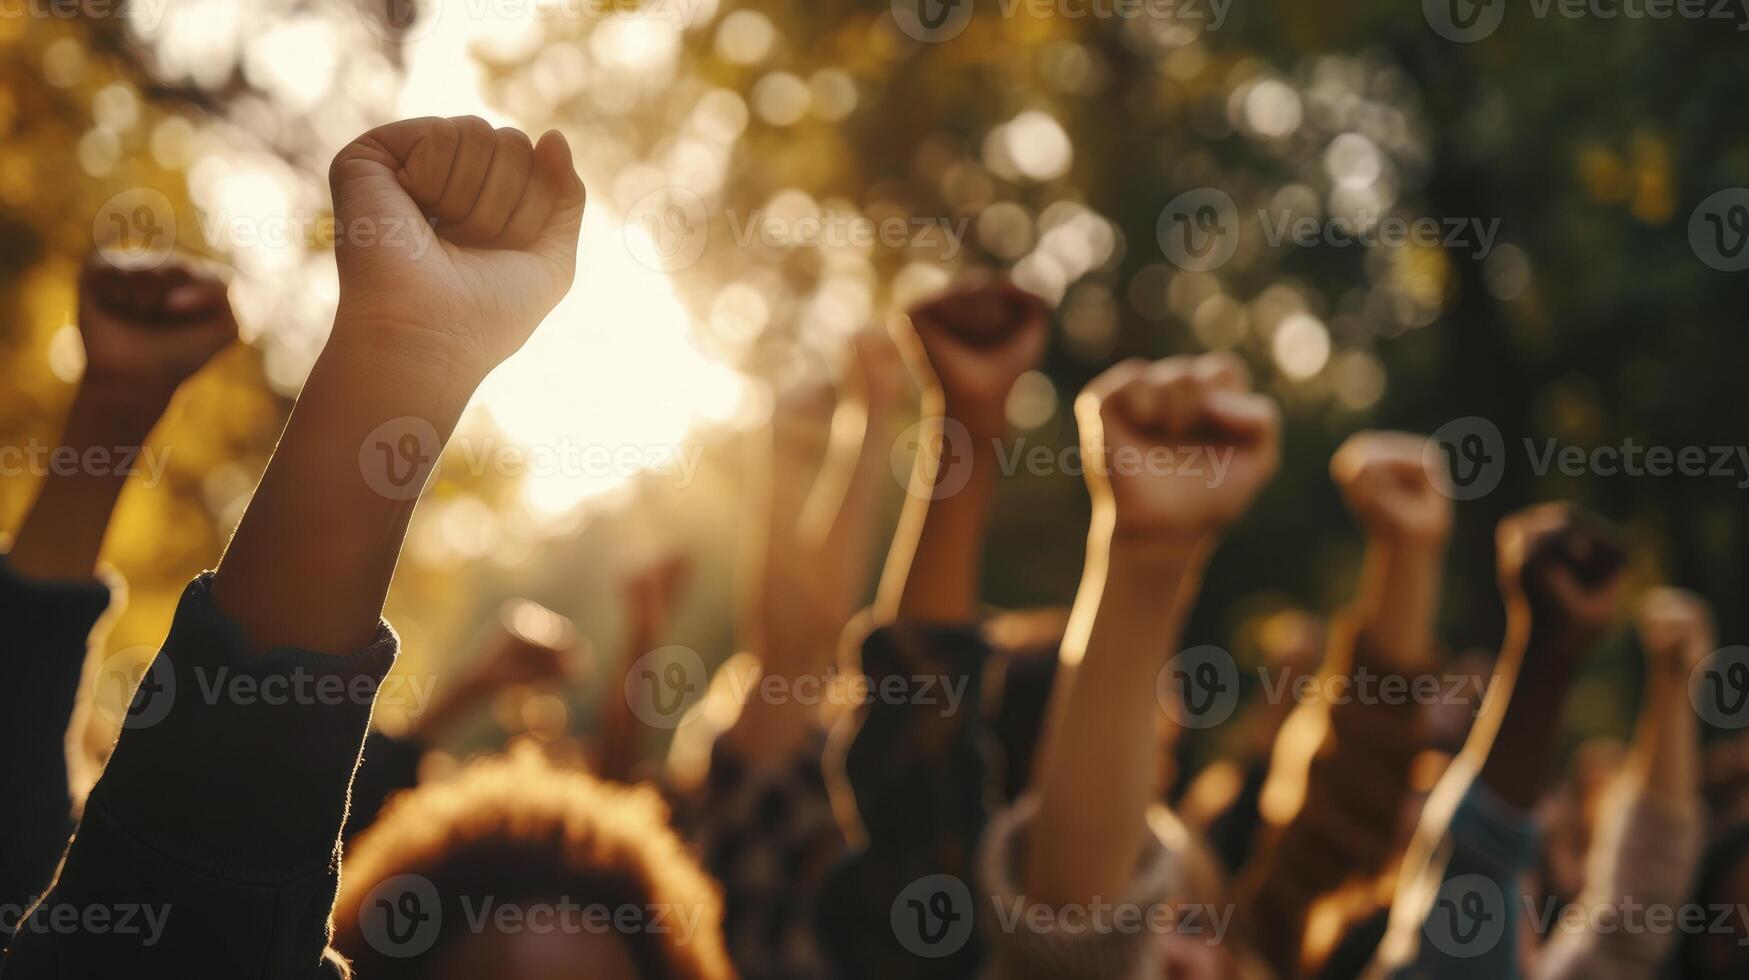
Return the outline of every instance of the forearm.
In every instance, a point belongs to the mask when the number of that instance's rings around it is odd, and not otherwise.
[[[1661,665],[1650,668],[1645,696],[1631,749],[1628,770],[1641,781],[1649,794],[1666,799],[1686,799],[1695,795],[1699,784],[1699,750],[1700,737],[1697,716],[1687,702],[1687,678]]]
[[[905,620],[934,623],[961,623],[976,620],[979,606],[982,549],[990,516],[998,462],[993,438],[973,435],[963,447],[954,442],[946,458],[939,452],[951,443],[936,429],[920,448],[908,496],[881,584],[875,612],[879,621]],[[941,425],[946,417],[936,412],[934,425]]]
[[[393,465],[424,465],[416,479],[424,480],[479,380],[434,356],[388,355],[365,344],[331,341],[314,368],[259,487],[221,563],[213,588],[216,603],[243,626],[254,650],[286,645],[326,651],[354,650],[371,642],[415,503],[411,493],[383,494],[365,478],[380,426],[395,422],[384,452],[399,453],[404,429],[436,434],[436,445],[420,446],[428,461],[394,459]]]
[[[1375,536],[1369,539],[1355,609],[1361,648],[1387,660],[1393,670],[1407,675],[1428,668],[1434,660],[1434,635],[1442,582],[1443,542],[1406,541]]]
[[[112,514],[128,475],[120,464],[124,458],[135,458],[168,404],[169,395],[124,399],[89,385],[82,385],[77,392],[60,441],[49,460],[48,472],[14,542],[8,558],[19,575],[42,581],[91,581]],[[69,467],[56,459],[74,461]]]
[[[866,406],[852,404],[841,408],[835,417],[833,442],[821,475],[808,502],[802,521],[802,537],[817,560],[814,564],[829,578],[828,595],[839,627],[866,597],[874,548],[876,519],[894,432],[887,413],[870,413]]]
[[[1159,700],[1157,682],[1160,669],[1176,648],[1185,613],[1199,585],[1203,549],[1190,541],[1136,550],[1124,543],[1109,544],[1096,530],[1062,652],[1062,668],[1053,698],[1038,780],[1039,806],[1027,858],[1027,893],[1033,901],[1048,905],[1080,903],[1124,893],[1146,844],[1146,810],[1157,797]]]
[[[1471,755],[1486,751],[1478,777],[1502,801],[1526,811],[1534,807],[1548,786],[1563,715],[1562,709],[1573,680],[1575,665],[1594,639],[1532,625],[1528,611],[1509,611],[1508,642],[1502,653],[1483,718],[1479,718],[1464,751]]]

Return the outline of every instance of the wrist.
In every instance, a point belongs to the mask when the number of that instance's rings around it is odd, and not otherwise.
[[[392,378],[417,379],[421,385],[435,391],[471,394],[499,362],[465,337],[436,325],[413,323],[347,308],[343,301],[322,356],[338,355],[388,371]]]
[[[1094,515],[1089,542],[1089,554],[1101,557],[1109,568],[1125,576],[1152,581],[1198,573],[1211,555],[1219,537],[1210,529],[1166,527],[1127,528],[1110,513]]]
[[[344,314],[338,315],[331,335],[321,354],[321,361],[361,369],[379,382],[420,397],[465,404],[496,365],[436,331],[422,330]]]
[[[142,383],[138,381],[125,381],[87,374],[77,388],[69,413],[66,428],[69,437],[83,437],[86,441],[97,440],[110,445],[135,444],[144,440],[167,410],[177,387],[174,383]]]
[[[957,422],[968,432],[979,447],[987,448],[990,443],[1007,435],[1006,398],[992,401],[944,392],[937,392],[934,402],[942,416]],[[926,405],[931,403],[926,399]]]

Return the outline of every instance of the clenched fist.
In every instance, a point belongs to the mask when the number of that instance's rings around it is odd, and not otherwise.
[[[1685,680],[1714,649],[1715,637],[1711,613],[1705,600],[1688,591],[1665,587],[1652,590],[1642,601],[1637,623],[1642,648],[1653,671]]]
[[[1453,512],[1448,475],[1442,454],[1428,451],[1427,437],[1399,432],[1360,432],[1346,440],[1331,460],[1331,474],[1347,505],[1369,536],[1397,543],[1439,545],[1450,535]]]
[[[1040,363],[1047,340],[1048,312],[1042,300],[1007,282],[960,287],[911,309],[909,317],[899,320],[895,338],[907,355],[919,385],[927,391],[938,391],[945,400],[947,414],[964,424],[975,438],[1000,437],[1006,430],[1006,400],[1017,378]]]
[[[80,279],[78,320],[87,360],[85,384],[110,401],[126,401],[150,410],[161,410],[178,386],[236,338],[237,330],[225,283],[194,267],[177,261],[155,269],[120,269],[94,257],[85,265]]]
[[[477,117],[424,117],[391,123],[362,135],[338,153],[329,171],[335,209],[341,296],[337,329],[370,330],[373,340],[401,344],[484,373],[516,351],[571,286],[585,195],[564,137],[552,130],[534,144],[520,130],[494,129]]]
[[[1534,616],[1560,631],[1594,636],[1612,619],[1626,555],[1613,529],[1599,519],[1567,504],[1546,504],[1520,511],[1503,519],[1497,530],[1497,560],[1502,590],[1509,599],[1527,601]]]
[[[1175,357],[1151,363],[1134,359],[1113,367],[1090,383],[1075,402],[1088,481],[1097,511],[1107,512],[1119,537],[1163,533],[1199,539],[1222,530],[1243,514],[1278,466],[1280,417],[1273,400],[1251,391],[1244,367],[1228,355],[1206,355],[1199,357]]]

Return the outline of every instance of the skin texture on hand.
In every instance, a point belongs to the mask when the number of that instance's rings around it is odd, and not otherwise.
[[[1038,772],[1039,809],[1028,843],[1026,893],[1034,901],[1056,907],[1124,894],[1145,848],[1147,807],[1155,800],[1163,706],[1159,699],[1158,674],[1171,656],[1199,586],[1203,564],[1222,531],[1245,510],[1275,468],[1279,449],[1279,416],[1272,402],[1249,391],[1244,375],[1223,357],[1121,363],[1090,384],[1077,401],[1089,488],[1096,505],[1086,568],[1063,645]],[[1235,459],[1227,480],[1213,487],[1159,470],[1129,471],[1120,460],[1152,449],[1180,450],[1212,439],[1232,448]]]
[[[84,458],[89,450],[102,450],[112,458],[141,448],[178,388],[236,338],[237,326],[223,282],[191,264],[175,261],[154,270],[131,270],[112,267],[94,255],[80,273],[78,321],[87,363],[59,444]],[[76,472],[50,472],[16,537],[8,560],[21,575],[45,580],[74,581],[92,578],[112,512],[127,476],[116,467],[95,473],[82,467]]]
[[[533,144],[520,130],[492,128],[478,117],[425,118],[394,122],[364,134],[338,154],[329,171],[335,206],[341,293],[337,328],[358,324],[375,338],[455,358],[481,375],[514,352],[571,286],[586,194],[572,167],[568,143],[554,130]]]
[[[428,449],[423,479],[484,374],[521,345],[570,286],[585,195],[562,136],[550,132],[532,147],[526,137],[484,132],[466,120],[423,118],[388,124],[363,135],[339,153],[330,171],[337,220],[340,308],[331,338],[314,368],[258,489],[219,567],[213,587],[214,601],[240,624],[256,650],[287,644],[329,653],[359,649],[373,638],[417,493],[386,495],[368,478],[360,453],[386,427],[412,422],[436,439]],[[422,252],[412,245],[429,212],[438,215],[437,240]]]
[[[1197,357],[1175,357],[1151,363],[1134,360],[1121,363],[1094,380],[1075,402],[1096,516],[1110,519],[1116,536],[1152,538],[1163,535],[1195,541],[1218,533],[1244,513],[1279,467],[1280,412],[1270,399],[1251,392],[1245,367],[1231,356],[1214,354]],[[1229,459],[1220,481],[1210,481],[1208,465],[1195,468],[1171,464],[1217,454]]]

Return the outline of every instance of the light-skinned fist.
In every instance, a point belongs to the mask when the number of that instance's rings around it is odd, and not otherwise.
[[[95,256],[85,265],[80,277],[78,322],[87,362],[84,384],[110,402],[137,404],[144,410],[161,410],[178,387],[237,337],[237,327],[224,282],[190,263],[176,260],[155,269],[120,269]]]
[[[1092,381],[1076,400],[1088,484],[1097,510],[1110,516],[1117,537],[1165,535],[1197,540],[1220,532],[1244,514],[1279,466],[1281,417],[1273,400],[1252,391],[1243,365],[1230,355],[1177,356],[1151,363],[1137,359],[1120,363]]]
[[[974,437],[998,437],[1006,431],[1006,400],[1016,380],[1042,360],[1048,336],[1049,313],[1043,301],[1009,282],[994,282],[960,287],[915,306],[907,317],[895,318],[894,338],[907,358],[919,387],[942,395],[948,416],[961,422]]]
[[[571,286],[586,191],[573,169],[570,148],[561,134],[550,130],[535,143],[517,129],[494,129],[478,117],[424,117],[391,123],[364,134],[340,151],[330,168],[341,292],[337,329],[368,331],[370,341],[389,343],[481,375],[516,351]]]
[[[1453,513],[1448,473],[1441,453],[1427,451],[1429,443],[1425,436],[1399,432],[1370,431],[1354,434],[1342,444],[1331,460],[1331,476],[1352,513],[1369,537],[1395,544],[1438,546],[1450,535]]]
[[[1637,620],[1638,634],[1649,665],[1653,670],[1664,675],[1686,679],[1716,646],[1712,615],[1705,600],[1690,592],[1676,588],[1662,587],[1651,591],[1642,599]]]

